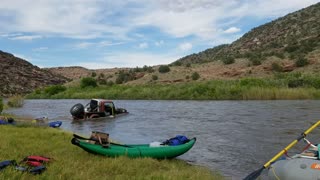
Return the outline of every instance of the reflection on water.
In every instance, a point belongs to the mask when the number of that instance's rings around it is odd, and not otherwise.
[[[197,143],[187,154],[178,157],[192,163],[206,166],[213,170],[219,170],[227,176],[232,176],[233,179],[240,179],[260,167],[293,140],[313,123],[320,119],[320,101],[203,101],[143,101],[123,100],[115,101],[116,106],[125,108],[129,111],[128,115],[113,119],[108,119],[95,121],[73,122],[68,110],[76,103],[86,104],[90,100],[26,100],[23,108],[6,110],[8,112],[13,113],[21,116],[36,117],[48,116],[50,120],[59,120],[63,121],[62,128],[83,135],[88,136],[92,130],[108,132],[112,139],[126,143],[148,143],[152,141],[162,141],[179,134],[183,134],[189,137],[197,137]],[[320,142],[319,137],[320,133],[319,128],[313,132],[309,138],[314,143]],[[296,147],[292,152],[298,152]]]

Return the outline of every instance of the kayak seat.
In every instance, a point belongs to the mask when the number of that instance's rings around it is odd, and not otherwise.
[[[90,139],[95,141],[97,145],[98,144],[99,144],[106,148],[109,147],[110,144],[109,139],[109,134],[107,133],[100,132],[96,131],[92,131],[92,133]]]

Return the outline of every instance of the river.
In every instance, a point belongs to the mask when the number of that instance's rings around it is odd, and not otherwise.
[[[82,135],[89,136],[92,130],[108,132],[112,139],[125,143],[148,143],[154,141],[163,141],[171,137],[182,134],[190,138],[197,137],[197,141],[194,147],[188,152],[178,158],[184,160],[190,163],[207,167],[214,171],[217,170],[227,177],[234,179],[241,179],[251,172],[259,168],[310,126],[320,119],[320,101],[311,100],[269,101],[175,101],[153,100],[115,100],[114,102],[117,107],[122,107],[128,110],[129,114],[118,118],[95,121],[76,122],[72,120],[69,111],[72,106],[77,103],[87,104],[90,100],[25,100],[24,108],[10,109],[5,111],[19,116],[36,118],[46,116],[52,121],[57,120],[64,121],[61,128]],[[320,127],[311,133],[308,139],[315,143],[319,143]],[[294,148],[291,152],[291,154],[298,152],[298,148]],[[300,150],[304,144],[300,143]]]

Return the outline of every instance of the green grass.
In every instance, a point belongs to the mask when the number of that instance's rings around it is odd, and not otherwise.
[[[206,168],[190,165],[183,161],[175,159],[169,160],[158,160],[147,158],[130,159],[126,157],[112,158],[90,154],[70,143],[72,135],[59,129],[48,128],[32,127],[0,126],[1,145],[0,161],[5,160],[16,160],[17,162],[29,155],[42,155],[55,159],[47,165],[47,169],[42,175],[33,175],[15,170],[13,167],[8,167],[0,172],[0,179],[20,179],[24,180],[31,179],[81,179],[182,179],[224,179],[217,173],[214,174]]]
[[[8,100],[7,105],[10,107],[16,107],[14,108],[22,107],[24,102],[24,98],[23,97],[19,95],[14,95],[16,96],[9,97]]]
[[[138,99],[183,100],[254,100],[261,99],[265,100],[282,99],[320,99],[320,76],[297,73],[281,74],[275,74],[274,77],[261,79],[262,78],[245,78],[237,80],[217,80],[194,82],[175,84],[156,84],[134,85],[119,85],[82,88],[78,86],[68,87],[65,91],[52,95],[48,94],[44,91],[36,91],[28,95],[27,98],[38,99],[87,99],[96,98],[119,99]]]

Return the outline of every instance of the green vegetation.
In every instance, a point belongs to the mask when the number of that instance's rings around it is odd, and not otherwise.
[[[121,70],[117,72],[116,71],[117,76],[115,82],[117,84],[122,84],[127,82],[130,81],[138,79],[144,76],[146,72],[147,73],[151,73],[155,71],[154,70],[151,66],[147,66],[145,65],[141,68],[137,67],[133,69],[127,70]]]
[[[170,70],[169,66],[165,65],[161,65],[158,70],[160,73],[166,73],[170,71]]]
[[[302,67],[308,65],[306,64],[310,64],[309,63],[307,59],[303,57],[299,57],[295,62],[296,66],[298,67]]]
[[[230,56],[226,56],[228,57],[223,57],[222,60],[223,63],[227,65],[228,64],[233,64],[235,61],[234,57]]]
[[[97,73],[96,75],[96,72],[92,72],[91,75],[91,77],[96,77]]]
[[[23,180],[34,179],[46,179],[50,180],[65,179],[153,179],[199,179],[203,180],[210,179],[223,179],[223,177],[217,173],[213,174],[208,169],[196,166],[192,166],[185,162],[177,159],[169,160],[158,160],[147,158],[130,159],[126,157],[112,158],[91,154],[71,144],[71,134],[53,128],[27,127],[0,126],[1,138],[1,147],[0,160],[15,160],[18,162],[28,155],[41,155],[53,158],[53,161],[46,165],[47,169],[43,174],[34,176],[28,173],[23,173],[9,166],[1,171],[0,175],[0,179],[19,179]]]
[[[0,96],[0,115],[2,113],[3,109],[3,100]]]
[[[88,77],[84,77],[86,78],[82,78],[80,83],[80,87],[82,88],[91,87],[97,87],[97,82],[94,78]]]
[[[156,81],[157,79],[158,81],[158,76],[156,75],[152,75],[152,80]]]
[[[67,88],[67,90],[57,94],[50,96],[47,94],[41,94],[33,93],[28,95],[27,98],[50,98],[57,99],[70,98],[74,99],[79,98],[84,98],[89,99],[94,97],[97,98],[124,99],[165,99],[169,100],[173,99],[182,100],[237,100],[260,99],[320,99],[320,76],[316,74],[314,75],[295,73],[276,73],[273,78],[271,77],[263,79],[257,78],[245,78],[237,80],[223,80],[201,81],[195,81],[187,83],[171,84],[158,84],[134,85],[120,85],[92,87],[81,89],[77,86]]]
[[[14,96],[13,96],[9,98],[8,99],[7,105],[10,107],[17,107],[15,108],[19,107],[22,107],[24,102],[24,98],[22,96],[18,95]]]
[[[51,85],[53,86],[49,86],[44,89],[44,92],[48,94],[48,95],[52,95],[57,94],[66,90],[66,87],[62,85]]]
[[[199,73],[195,72],[191,75],[192,80],[198,80],[200,77]]]
[[[273,63],[272,64],[272,70],[276,72],[282,72],[283,71],[283,67],[277,63],[275,62]]]

